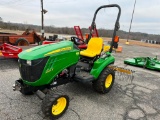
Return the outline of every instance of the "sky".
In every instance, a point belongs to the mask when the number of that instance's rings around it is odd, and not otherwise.
[[[135,1],[136,1],[135,9],[133,17],[133,21],[131,27],[131,32],[141,32],[151,34],[160,34],[160,0],[104,0],[43,0],[44,4],[44,8],[48,11],[44,16],[44,25],[49,26],[64,27],[68,27],[79,26],[82,28],[88,28],[91,24],[93,17],[94,13],[99,6],[110,4],[118,4],[121,8],[120,26],[120,30],[129,31],[132,15],[133,10]],[[41,0],[0,0],[0,16],[3,20],[5,22],[11,22],[27,24],[41,25]],[[112,29],[113,29],[115,22],[117,16],[118,10],[117,8],[107,8],[105,9],[101,9],[98,13],[96,19],[96,24],[97,28]]]

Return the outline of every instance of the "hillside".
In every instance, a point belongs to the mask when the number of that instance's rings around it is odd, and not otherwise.
[[[116,33],[120,36],[121,39],[128,39],[129,36],[129,38],[131,40],[135,40],[139,41],[143,39],[144,40],[154,40],[158,42],[159,45],[160,43],[160,35],[149,34],[145,33],[135,32],[131,32],[130,35],[128,36],[128,32],[120,30]],[[15,23],[7,22],[0,21],[0,27],[1,29],[16,30],[20,30],[25,31],[27,29],[34,29],[38,32],[42,31],[41,30],[41,26],[28,24]],[[75,33],[74,29],[70,27],[63,27],[49,26],[45,26],[44,29],[46,33],[63,34],[65,34],[74,35]],[[106,37],[112,37],[112,34],[113,30],[99,29],[98,30],[99,36]],[[84,33],[89,33],[89,32],[88,28],[82,28],[82,32],[84,36],[86,34]]]

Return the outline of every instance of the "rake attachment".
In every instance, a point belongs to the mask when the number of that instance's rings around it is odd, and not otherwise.
[[[110,66],[109,67],[109,68],[114,70],[116,73],[116,77],[120,80],[131,80],[131,83],[133,81],[134,77],[134,75],[135,71],[128,69],[124,68],[124,67]]]

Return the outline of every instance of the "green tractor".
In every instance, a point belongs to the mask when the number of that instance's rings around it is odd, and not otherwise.
[[[108,5],[100,6],[95,12],[91,26],[92,30],[90,31],[90,35],[95,27],[95,22],[96,16],[99,10],[103,8],[113,7],[117,7],[119,11],[117,17],[114,30],[111,44],[110,48],[107,52],[103,50],[104,46],[102,38],[91,38],[88,43],[88,46],[86,50],[81,51],[70,41],[64,41],[56,43],[38,46],[24,51],[19,54],[19,69],[21,77],[19,80],[16,80],[14,86],[13,84],[13,89],[19,91],[25,95],[36,93],[35,94],[42,99],[42,110],[45,115],[51,119],[56,119],[63,115],[67,109],[69,104],[69,97],[64,94],[55,93],[51,92],[54,87],[65,84],[71,82],[76,81],[85,83],[90,82],[92,83],[95,90],[100,93],[106,93],[110,91],[113,85],[115,77],[115,71],[108,66],[115,63],[115,58],[111,54],[113,47],[117,47],[116,32],[119,28],[119,20],[121,12],[121,8],[117,4],[112,4]]]

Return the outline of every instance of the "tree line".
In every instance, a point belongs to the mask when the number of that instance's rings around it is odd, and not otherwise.
[[[120,30],[116,33],[121,37],[119,38],[125,39],[136,40],[140,41],[142,39],[151,40],[155,40],[159,42],[160,42],[160,35],[149,34],[145,33],[137,32],[131,32],[129,36],[127,31]],[[16,23],[8,22],[3,22],[3,21],[0,17],[0,27],[1,29],[16,30],[20,30],[25,31],[27,29],[33,29],[37,32],[40,32],[41,30],[41,26],[29,24]],[[44,26],[45,33],[62,34],[64,34],[75,35],[74,26],[72,27],[64,27],[48,26]],[[113,30],[102,29],[98,29],[98,32],[99,36],[106,37],[112,37]],[[82,34],[85,35],[85,33],[89,33],[89,29],[87,28],[81,28]]]

